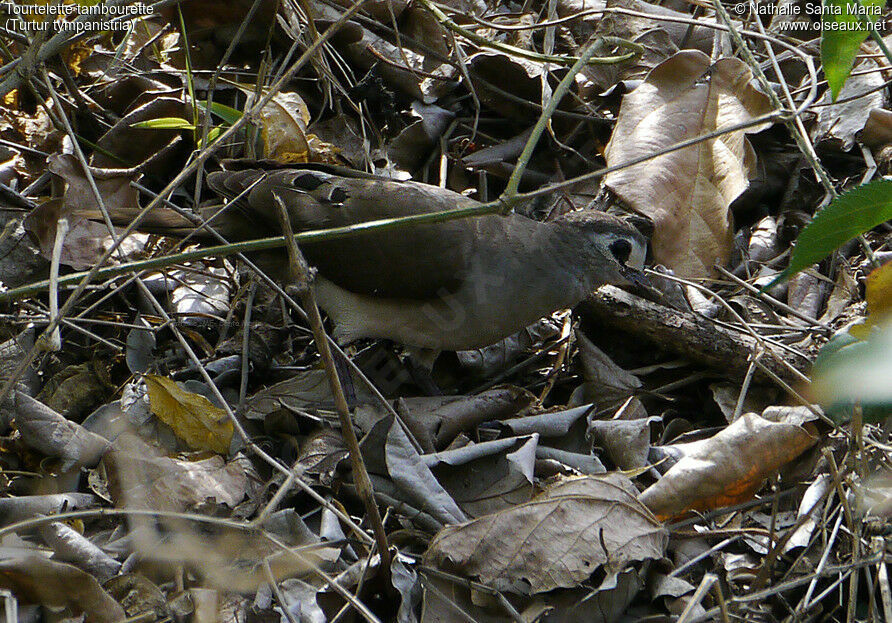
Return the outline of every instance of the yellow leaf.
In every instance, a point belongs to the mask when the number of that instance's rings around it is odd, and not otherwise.
[[[869,314],[865,321],[849,328],[849,333],[860,340],[867,340],[875,328],[879,326],[892,317],[892,261],[872,271],[866,278],[865,296]]]
[[[183,390],[171,379],[154,375],[144,375],[148,391],[151,410],[157,417],[171,428],[177,436],[194,450],[208,450],[225,455],[229,449],[234,429],[224,410],[215,406],[203,396]]]
[[[886,317],[892,313],[892,262],[889,262],[884,265],[874,270],[867,276],[866,283],[866,298],[872,322],[875,323]]]
[[[66,49],[62,55],[67,64],[75,76],[79,76],[81,72],[81,66],[83,62],[93,54],[93,47],[84,44],[78,41]]]

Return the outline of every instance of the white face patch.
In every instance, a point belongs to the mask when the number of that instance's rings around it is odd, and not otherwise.
[[[630,240],[632,246],[632,250],[626,263],[626,266],[638,270],[643,270],[646,253],[646,244],[642,244],[636,239]]]

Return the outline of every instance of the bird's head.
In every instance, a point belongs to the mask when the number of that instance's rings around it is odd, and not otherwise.
[[[569,213],[556,222],[576,232],[575,236],[583,247],[576,250],[591,257],[592,276],[594,287],[607,283],[618,285],[642,282],[647,243],[645,237],[632,225],[614,216],[601,212],[588,210]]]

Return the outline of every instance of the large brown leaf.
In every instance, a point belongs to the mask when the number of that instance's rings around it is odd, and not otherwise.
[[[424,557],[425,563],[473,577],[495,589],[521,593],[539,593],[562,587],[572,587],[585,580],[602,565],[608,575],[619,572],[629,564],[639,560],[661,558],[667,543],[667,533],[653,515],[636,500],[636,490],[629,479],[616,473],[606,475],[570,479],[551,487],[532,501],[461,525],[447,527],[436,535]]]
[[[715,263],[726,264],[732,246],[732,228],[729,204],[747,188],[752,151],[742,131],[736,131],[606,175],[604,183],[631,207],[653,219],[656,225],[652,242],[655,259],[684,277],[703,277],[711,274]],[[609,167],[647,155],[677,143],[766,114],[772,110],[767,97],[750,84],[752,76],[745,64],[738,59],[726,58],[711,64],[709,57],[697,50],[684,50],[654,68],[639,87],[624,97],[617,124],[605,153]],[[747,130],[755,133],[767,125],[762,124]]]
[[[675,516],[689,510],[706,510],[731,505],[749,499],[767,477],[815,443],[816,437],[793,411],[786,409],[792,415],[776,422],[752,413],[743,415],[726,428],[708,439],[676,445],[675,449],[681,452],[682,458],[658,481],[643,492],[639,499],[659,517],[664,518]]]

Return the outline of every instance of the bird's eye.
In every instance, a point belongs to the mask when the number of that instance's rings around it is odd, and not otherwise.
[[[627,240],[621,238],[610,243],[609,248],[610,251],[620,264],[625,264],[629,258],[632,250],[632,244]]]

